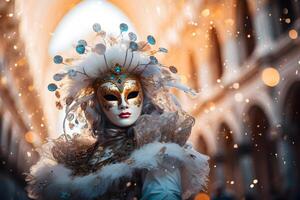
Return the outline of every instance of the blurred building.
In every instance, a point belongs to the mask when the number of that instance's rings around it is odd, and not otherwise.
[[[211,156],[211,170],[208,194],[215,199],[299,199],[300,183],[300,100],[300,53],[298,33],[300,29],[300,2],[296,0],[170,0],[111,0],[107,2],[119,9],[130,21],[142,39],[151,33],[155,36],[158,44],[169,49],[168,55],[162,58],[165,65],[175,65],[183,81],[199,91],[198,95],[192,98],[180,93],[176,93],[183,103],[183,107],[197,119],[190,139],[199,151]],[[52,65],[52,56],[49,52],[52,38],[60,23],[68,13],[83,1],[77,0],[0,0],[0,64],[1,70],[0,97],[1,149],[0,178],[4,177],[0,185],[0,196],[6,191],[19,191],[14,193],[22,196],[14,196],[7,192],[9,199],[26,199],[24,191],[24,172],[28,171],[29,166],[38,159],[34,147],[39,145],[48,137],[57,134],[59,112],[54,109],[55,97],[49,94],[46,88],[58,66]],[[200,195],[198,199],[204,199],[208,196]]]
[[[19,38],[18,27],[18,21],[13,19],[11,14],[14,10],[14,5],[4,1],[0,1],[0,88],[0,181],[0,199],[18,199],[22,200],[28,199],[24,190],[25,184],[24,180],[25,176],[24,172],[28,171],[29,167],[37,160],[37,154],[30,143],[32,135],[30,131],[32,129],[26,113],[30,110],[38,114],[33,119],[40,117],[38,103],[35,99],[34,93],[26,93],[30,90],[32,83],[32,77],[28,76],[28,67],[24,61],[24,53],[22,43]]]
[[[299,199],[300,184],[299,145],[300,124],[299,111],[299,68],[300,52],[298,34],[299,30],[300,2],[294,0],[278,1],[274,0],[256,1],[219,1],[205,1],[194,11],[192,20],[186,24],[179,36],[180,42],[170,47],[173,57],[167,59],[171,63],[179,63],[180,68],[179,73],[183,68],[189,76],[185,77],[189,84],[200,91],[200,96],[194,100],[194,107],[192,111],[197,120],[197,124],[191,139],[201,152],[207,153],[212,157],[211,161],[210,194],[222,193],[230,199],[236,198],[257,199]],[[188,106],[193,105],[189,101]],[[220,197],[214,199],[224,199]]]

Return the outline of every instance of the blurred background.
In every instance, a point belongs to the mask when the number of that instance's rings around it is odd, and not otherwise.
[[[57,137],[61,132],[62,113],[55,108],[55,95],[47,90],[47,86],[52,80],[53,74],[59,70],[60,66],[52,64],[52,58],[55,54],[72,51],[72,44],[92,32],[91,26],[96,22],[100,23],[103,29],[109,32],[118,32],[119,23],[124,22],[143,39],[149,34],[154,35],[159,46],[168,47],[169,53],[160,59],[164,64],[176,66],[183,82],[196,89],[200,94],[192,98],[183,93],[176,93],[183,105],[184,109],[197,119],[190,140],[198,151],[210,156],[211,171],[208,190],[195,196],[196,200],[247,199],[300,199],[300,49],[298,33],[300,29],[300,0],[105,0],[0,0],[0,127],[0,199],[26,199],[24,174],[38,159],[36,148],[50,137]]]

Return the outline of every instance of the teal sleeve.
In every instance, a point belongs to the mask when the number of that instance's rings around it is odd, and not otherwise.
[[[141,200],[181,200],[181,180],[180,173],[179,169],[173,169],[172,171],[166,170],[157,170],[148,172],[145,178],[142,191],[142,196]]]

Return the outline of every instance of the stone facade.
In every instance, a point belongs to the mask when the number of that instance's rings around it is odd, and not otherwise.
[[[151,33],[156,37],[158,44],[169,49],[169,54],[161,59],[167,65],[175,64],[183,81],[199,91],[198,95],[192,98],[180,93],[175,93],[184,103],[183,107],[197,119],[190,139],[198,150],[211,156],[211,172],[209,194],[213,195],[218,191],[239,197],[254,197],[258,199],[272,199],[278,197],[285,199],[297,199],[300,182],[300,143],[300,119],[299,114],[300,80],[299,70],[300,62],[298,33],[300,29],[300,3],[296,0],[210,0],[188,0],[184,1],[162,0],[127,0],[111,0],[110,2],[124,13],[134,25],[140,37],[144,38]],[[0,49],[1,85],[0,89],[2,125],[1,140],[1,155],[8,162],[11,152],[16,152],[11,165],[15,168],[26,169],[23,159],[32,146],[23,139],[29,131],[34,131],[36,138],[33,142],[37,145],[54,132],[58,113],[54,108],[54,99],[45,89],[57,69],[52,65],[52,61],[47,51],[53,33],[65,14],[78,4],[80,0],[53,0],[49,1],[21,0],[5,0],[0,3]],[[279,73],[280,81],[273,87],[269,87],[262,75],[269,67]],[[5,170],[12,168],[4,166]]]

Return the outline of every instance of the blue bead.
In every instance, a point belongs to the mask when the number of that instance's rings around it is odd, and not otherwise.
[[[156,57],[154,56],[150,56],[150,62],[153,64],[158,64],[158,61]]]
[[[129,45],[129,48],[133,50],[131,51],[136,51],[138,48],[138,44],[135,42],[131,41]]]
[[[148,37],[147,35],[147,40],[149,44],[154,45],[155,45],[156,42],[154,37],[150,35]]]
[[[55,55],[53,59],[54,63],[59,64],[61,64],[63,61],[63,57],[59,55],[56,55],[56,57]]]
[[[137,39],[137,37],[135,33],[131,32],[129,32],[128,35],[130,40],[132,41],[136,41]]]
[[[84,40],[80,40],[79,39],[78,44],[83,44],[81,45],[87,46],[87,42]]]
[[[61,81],[62,79],[65,75],[66,74],[55,74],[53,77],[54,80],[57,81]]]
[[[80,54],[84,54],[85,50],[85,46],[81,44],[78,44],[76,47],[76,52]]]
[[[94,49],[93,48],[94,52],[95,52],[100,55],[104,55],[106,51],[106,46],[104,44],[100,43],[96,44],[96,45]]]
[[[159,50],[161,52],[168,53],[168,50],[166,48],[160,47]]]
[[[119,66],[115,67],[114,71],[117,73],[120,73],[121,72],[121,68],[122,67]]]
[[[124,23],[121,23],[120,26],[120,30],[121,32],[125,32],[128,31],[128,25]]]
[[[52,83],[48,85],[48,90],[52,92],[56,91],[58,87],[57,88],[56,84]]]
[[[101,31],[101,25],[99,23],[95,23],[94,25],[93,23],[93,30],[98,33],[99,32]]]

